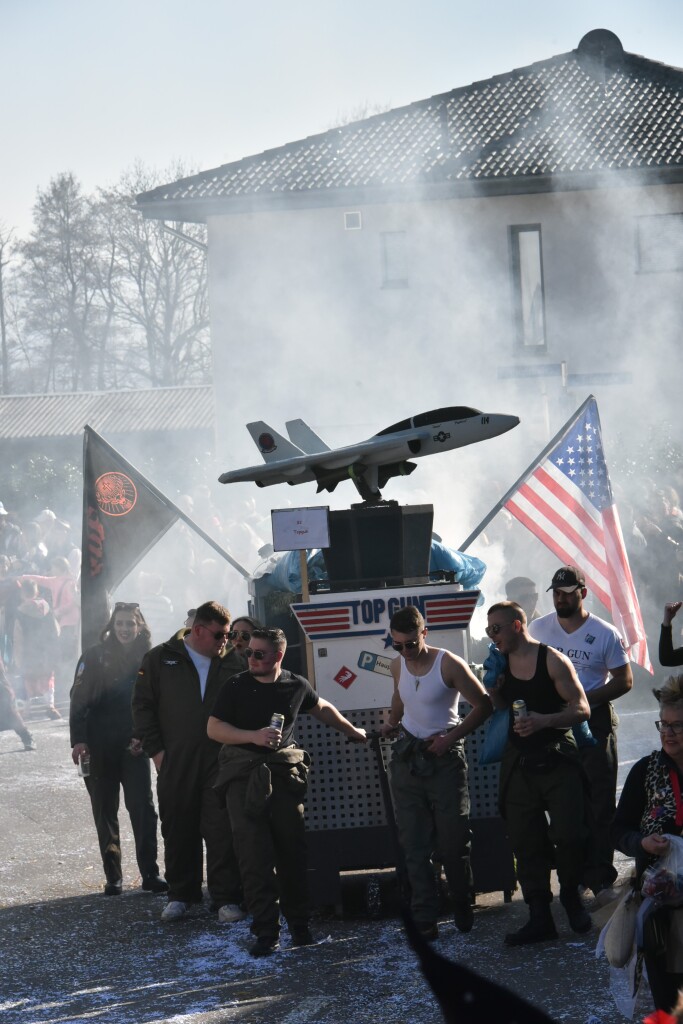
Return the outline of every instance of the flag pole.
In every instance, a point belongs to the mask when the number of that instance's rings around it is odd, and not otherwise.
[[[244,579],[250,579],[251,575],[244,567],[227,552],[212,538],[206,533],[172,501],[158,489],[145,477],[145,486],[156,498],[174,511],[177,515],[181,519],[232,566]],[[132,466],[126,458],[111,445],[92,427],[86,424],[85,429],[97,437],[98,441],[115,457],[127,464]]]
[[[594,395],[589,395],[579,408],[565,423],[537,457],[533,461],[519,478],[480,523],[476,528],[458,548],[459,552],[465,552],[470,545],[498,513],[508,500],[529,477],[537,467],[554,448],[574,421],[578,419],[587,406],[593,399]]]

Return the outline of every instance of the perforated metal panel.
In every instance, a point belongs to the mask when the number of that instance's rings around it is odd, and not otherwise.
[[[311,754],[313,763],[310,775],[306,808],[306,823],[309,831],[368,827],[385,825],[386,820],[379,779],[379,770],[372,750],[366,745],[350,743],[340,734],[307,715],[298,717],[296,728],[297,741]],[[465,746],[468,763],[472,819],[498,817],[498,765],[482,766],[478,765],[478,755],[483,743],[484,733],[483,727],[466,738]],[[344,715],[357,726],[376,732],[388,719],[388,709],[347,710]],[[390,740],[381,743],[386,766],[389,760]],[[461,715],[467,714],[470,706],[461,703]]]
[[[499,764],[487,765],[479,765],[479,757],[484,741],[486,724],[465,738],[465,750],[469,772],[469,787],[471,803],[470,818],[475,819],[494,818],[499,816],[498,804],[499,790]],[[460,705],[460,713],[463,717],[470,711],[470,706],[463,701]]]
[[[306,805],[306,824],[309,831],[332,829],[361,828],[384,825],[386,820],[375,756],[368,745],[348,742],[342,735],[307,715],[301,715],[297,720],[296,728],[297,742],[311,754],[313,764],[310,775]],[[388,709],[345,711],[345,716],[357,726],[375,732],[388,718]],[[391,744],[382,742],[383,749]]]

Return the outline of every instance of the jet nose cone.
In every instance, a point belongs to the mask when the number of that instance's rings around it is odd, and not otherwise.
[[[508,431],[519,425],[520,421],[519,417],[505,414],[491,414],[489,417],[489,423],[492,429],[492,435],[498,435]]]

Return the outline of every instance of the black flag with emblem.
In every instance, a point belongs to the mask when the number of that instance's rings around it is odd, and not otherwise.
[[[109,619],[110,595],[141,559],[180,517],[180,511],[137,470],[93,429],[86,425],[84,437],[82,550],[83,554],[81,583],[82,637],[83,649],[98,642],[100,633]]]

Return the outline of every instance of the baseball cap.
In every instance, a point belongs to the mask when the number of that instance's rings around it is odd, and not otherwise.
[[[577,589],[585,587],[585,580],[583,572],[575,566],[567,565],[557,570],[554,575],[550,587],[546,590],[561,590],[567,593],[571,593]]]

